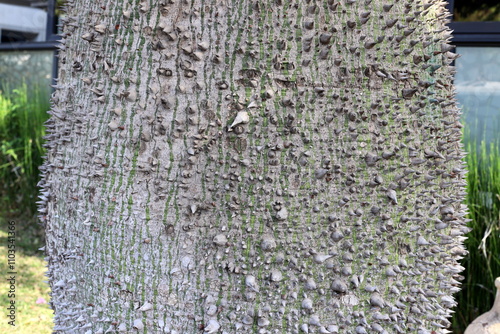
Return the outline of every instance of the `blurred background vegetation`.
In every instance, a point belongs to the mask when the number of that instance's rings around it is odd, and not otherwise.
[[[455,309],[452,329],[454,334],[462,334],[467,325],[478,316],[490,310],[496,294],[494,279],[500,275],[500,112],[500,48],[492,46],[459,46],[456,51],[462,56],[456,60],[457,72],[455,76],[455,85],[457,89],[457,96],[463,112],[462,118],[464,125],[463,143],[468,154],[464,160],[467,165],[467,194],[466,203],[469,209],[468,218],[472,220],[467,224],[472,228],[465,243],[469,253],[462,261],[464,279],[461,286],[462,290],[455,295],[458,305]]]
[[[14,220],[16,229],[16,268],[18,272],[16,290],[17,321],[15,329],[7,324],[6,320],[0,321],[0,333],[34,333],[47,334],[52,332],[52,323],[53,313],[49,306],[49,287],[44,276],[45,268],[44,254],[39,250],[44,244],[44,231],[37,218],[36,205],[38,193],[39,170],[44,152],[43,144],[44,124],[48,117],[53,51],[43,50],[28,50],[0,51],[0,253],[5,260],[7,252],[7,223]],[[0,305],[7,305],[8,297],[6,293],[0,293]],[[8,273],[6,261],[0,261],[0,272]],[[6,282],[1,284],[6,287]]]
[[[41,163],[44,152],[42,138],[44,134],[43,124],[48,117],[46,112],[49,108],[49,89],[35,85],[30,87],[25,82],[12,89],[5,87],[0,91],[0,248],[0,254],[5,254],[2,258],[7,259],[7,223],[14,220],[16,229],[16,266],[17,272],[16,293],[17,321],[15,329],[4,321],[0,322],[0,333],[52,333],[52,312],[48,305],[49,297],[49,287],[44,281],[45,263],[43,255],[38,249],[44,245],[44,239],[43,230],[36,217],[37,183],[39,179],[38,167]],[[9,300],[7,294],[3,293],[0,296],[0,305],[7,305]],[[0,271],[4,273],[8,272],[7,261],[0,261]]]
[[[470,226],[473,230],[467,234],[468,239],[464,242],[469,253],[462,261],[465,270],[462,274],[464,278],[461,291],[454,296],[458,302],[453,319],[453,333],[461,334],[470,322],[483,313],[491,309],[496,293],[494,282],[495,278],[500,275],[500,240],[499,236],[500,228],[500,141],[493,142],[475,141],[468,136],[466,127],[464,140],[468,154],[465,159],[468,171],[467,178],[467,193],[466,203],[469,209]]]

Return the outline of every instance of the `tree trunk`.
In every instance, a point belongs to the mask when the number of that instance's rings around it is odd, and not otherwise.
[[[443,1],[402,0],[254,1],[211,0],[89,1],[75,0],[68,3],[60,55],[59,79],[53,99],[40,206],[41,218],[46,224],[47,254],[56,332],[72,333],[137,332],[148,333],[442,333],[447,325],[461,268],[456,262],[464,253],[461,235],[466,231],[462,201],[464,193],[460,123],[452,85],[451,51]]]

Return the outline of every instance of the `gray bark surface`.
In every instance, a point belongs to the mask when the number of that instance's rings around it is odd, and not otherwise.
[[[346,0],[338,1],[178,1],[73,1],[68,3],[60,56],[59,80],[53,98],[42,189],[40,214],[46,224],[47,252],[56,333],[82,333],[444,333],[458,286],[465,219],[461,132],[452,83],[451,50],[443,2]]]

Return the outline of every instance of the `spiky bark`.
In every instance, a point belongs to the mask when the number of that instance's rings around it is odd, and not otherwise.
[[[464,189],[460,127],[451,79],[449,32],[444,25],[446,15],[442,1],[387,0],[271,1],[73,1],[68,2],[57,89],[54,96],[42,190],[41,219],[46,223],[47,249],[56,331],[82,333],[122,332],[213,333],[424,333],[445,332],[460,269],[457,260],[464,252],[460,242],[465,228],[462,201]]]

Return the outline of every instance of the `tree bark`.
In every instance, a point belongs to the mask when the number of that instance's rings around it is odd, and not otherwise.
[[[56,332],[73,333],[135,332],[154,333],[445,333],[461,269],[457,261],[464,252],[461,241],[465,228],[464,189],[460,123],[452,83],[450,32],[444,25],[447,15],[442,1],[387,0],[297,1],[202,1],[198,0],[104,1],[73,1],[68,2],[60,55],[59,79],[53,99],[40,204],[41,220],[46,223],[47,254]]]

